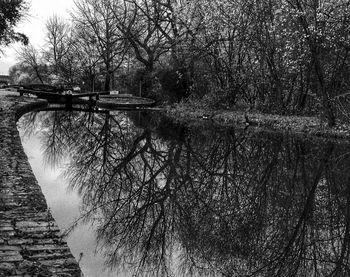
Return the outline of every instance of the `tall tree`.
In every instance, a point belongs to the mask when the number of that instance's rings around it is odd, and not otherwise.
[[[45,57],[49,63],[53,68],[53,72],[58,78],[62,72],[65,68],[64,58],[68,55],[71,45],[70,32],[70,27],[63,19],[59,17],[55,15],[50,17],[46,23],[47,37],[47,50],[45,53]]]
[[[40,81],[40,83],[44,84],[44,75],[43,68],[44,68],[41,54],[34,46],[30,44],[31,45],[24,46],[19,50],[18,55],[19,60],[21,65],[25,67],[30,68],[35,74],[36,79]]]
[[[91,91],[95,91],[95,89],[102,89],[97,86],[97,78],[100,70],[100,66],[103,62],[102,58],[99,54],[99,49],[97,41],[93,33],[87,28],[83,25],[76,23],[73,30],[73,36],[75,48],[77,49],[76,53],[81,71],[81,76],[83,80],[84,84],[87,89]]]
[[[126,48],[124,46],[124,41],[121,37],[116,22],[117,18],[113,14],[110,8],[112,2],[116,2],[116,0],[106,0],[102,1],[86,0],[77,0],[75,3],[75,11],[73,15],[73,19],[77,24],[77,26],[82,26],[92,34],[91,37],[95,42],[97,47],[98,52],[104,65],[105,79],[105,90],[109,91],[113,85],[112,82],[114,73],[121,65],[124,60]]]

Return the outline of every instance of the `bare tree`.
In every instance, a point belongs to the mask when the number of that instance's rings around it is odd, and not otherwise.
[[[96,80],[98,76],[99,72],[99,67],[102,62],[102,58],[99,54],[99,48],[96,40],[94,35],[86,28],[78,24],[74,26],[74,31],[73,35],[75,51],[82,72],[81,77],[88,82],[88,86],[90,91],[95,91],[96,87]]]
[[[83,1],[77,0],[75,3],[75,12],[72,16],[74,21],[78,23],[76,25],[86,29],[85,31],[91,33],[90,40],[85,43],[91,43],[92,39],[97,47],[97,49],[100,57],[104,64],[105,78],[105,89],[106,91],[110,90],[112,86],[114,72],[122,65],[126,51],[124,45],[124,41],[119,32],[116,21],[118,20],[114,15],[112,10],[110,8],[111,2],[116,2],[112,0],[97,1],[91,0]]]
[[[36,76],[42,84],[43,82],[44,84],[43,72],[41,71],[42,65],[42,56],[39,52],[33,45],[29,44],[28,46],[24,46],[19,50],[17,54],[21,64],[28,66],[35,72]]]

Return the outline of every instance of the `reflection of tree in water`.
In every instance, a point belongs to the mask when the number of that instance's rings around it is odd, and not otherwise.
[[[350,213],[349,160],[345,147],[325,143],[305,142],[298,139],[276,135],[246,134],[230,130],[201,127],[179,127],[157,120],[143,128],[137,127],[122,113],[109,114],[63,113],[53,112],[43,117],[46,153],[49,160],[56,161],[65,153],[69,153],[71,160],[67,170],[72,186],[79,191],[83,199],[83,219],[97,223],[97,237],[106,254],[108,266],[125,266],[136,267],[136,272],[146,271],[151,275],[171,275],[174,268],[170,262],[180,265],[185,275],[218,273],[223,276],[349,276]]]

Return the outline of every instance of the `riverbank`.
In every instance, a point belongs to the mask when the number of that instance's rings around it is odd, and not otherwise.
[[[7,95],[5,91],[0,91],[0,186],[1,190],[0,199],[0,276],[6,277],[13,276],[82,276],[78,264],[60,235],[60,231],[47,205],[45,198],[33,173],[27,157],[24,152],[16,125],[18,118],[26,112],[36,108],[46,107],[47,101],[32,98]]]
[[[222,126],[234,126],[240,128],[281,132],[287,132],[293,134],[305,136],[313,136],[334,139],[350,139],[350,124],[338,124],[330,129],[323,120],[317,117],[297,116],[285,116],[259,113],[259,112],[248,111],[220,110],[210,110],[196,107],[186,104],[178,104],[176,105],[164,107],[164,111],[167,116],[176,121],[183,124],[189,124],[195,121],[209,121]]]

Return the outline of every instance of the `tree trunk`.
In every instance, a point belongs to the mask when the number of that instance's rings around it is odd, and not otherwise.
[[[110,80],[111,82],[110,78],[110,75],[107,71],[105,78],[105,82],[104,91],[110,91]]]
[[[325,83],[324,74],[322,66],[320,60],[316,46],[315,46],[313,47],[312,48],[312,55],[314,62],[314,67],[316,75],[318,82],[319,90],[321,94],[323,112],[325,117],[327,121],[327,125],[332,128],[335,124],[335,117],[334,110],[330,97],[329,93],[327,90]]]

